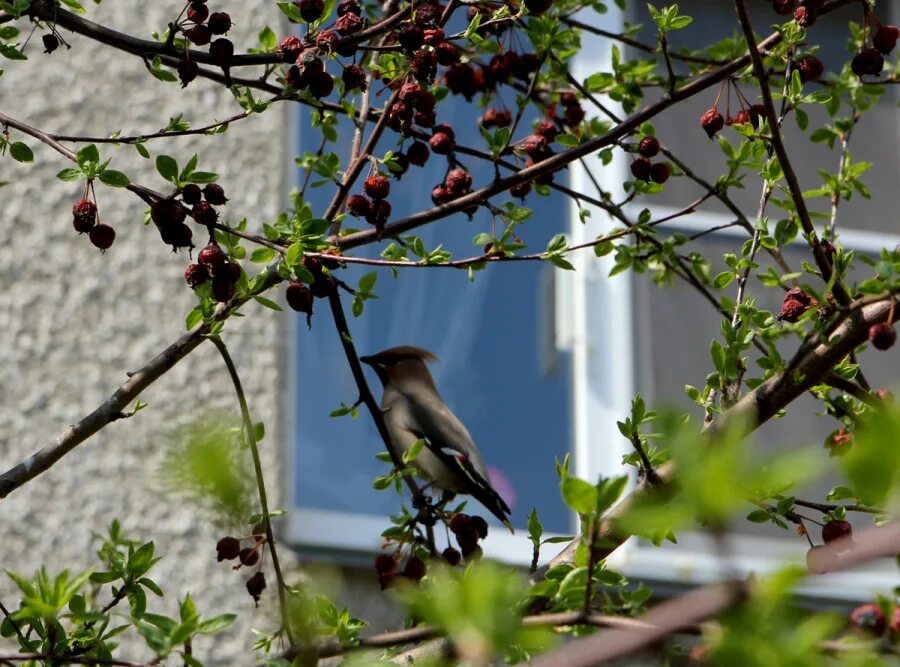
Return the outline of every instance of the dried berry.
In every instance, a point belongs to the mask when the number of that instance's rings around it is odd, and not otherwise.
[[[497,127],[508,127],[512,121],[512,116],[510,111],[491,108],[486,110],[482,116],[480,122],[482,127],[486,128]]]
[[[230,66],[232,58],[234,54],[234,46],[230,39],[224,38],[220,38],[213,41],[210,46],[209,51],[212,62],[216,65],[223,68]]]
[[[817,13],[814,9],[805,6],[797,7],[794,13],[794,21],[800,26],[805,28],[812,26],[815,22],[817,17]]]
[[[329,53],[335,49],[340,39],[338,35],[333,30],[321,30],[316,36],[315,42],[317,47],[324,52]]]
[[[534,128],[534,134],[540,135],[546,138],[548,142],[554,142],[559,133],[559,130],[553,122],[549,120],[543,120]]]
[[[423,43],[432,46],[436,46],[445,40],[445,33],[443,29],[439,28],[431,28],[423,30]]]
[[[230,15],[225,12],[215,12],[210,15],[207,24],[213,35],[223,35],[227,33],[232,26]]]
[[[522,140],[521,145],[524,152],[537,161],[545,158],[549,150],[549,144],[545,136],[538,134],[532,134],[527,136]]]
[[[373,199],[386,199],[390,192],[390,182],[388,178],[380,174],[373,174],[365,179],[363,186],[366,194]]]
[[[108,225],[100,223],[92,227],[88,233],[90,242],[96,247],[102,251],[109,249],[113,244],[115,237],[115,232],[113,228]]]
[[[227,260],[226,252],[216,243],[210,243],[198,252],[198,262],[210,268],[214,272],[218,268],[224,265]]]
[[[355,194],[348,197],[347,202],[347,210],[349,214],[355,217],[365,217],[371,212],[371,202],[363,195],[359,194]]]
[[[370,212],[366,217],[367,222],[375,226],[380,227],[384,225],[388,220],[391,214],[392,208],[389,202],[382,199],[372,201],[372,208]]]
[[[431,198],[433,202],[437,207],[448,202],[452,199],[452,197],[447,187],[443,184],[439,184],[432,189]]]
[[[806,56],[799,59],[794,63],[796,68],[803,83],[819,80],[824,73],[824,65],[820,59],[814,56]]]
[[[207,4],[196,2],[191,2],[188,7],[186,14],[188,20],[198,24],[205,22],[209,14],[209,10]]]
[[[852,537],[852,527],[849,522],[842,520],[830,520],[822,527],[822,538],[825,543],[829,543],[840,539]]]
[[[378,554],[374,561],[375,570],[380,574],[386,574],[393,573],[396,568],[396,562],[392,555],[384,554]]]
[[[419,167],[424,166],[427,162],[430,155],[430,151],[427,145],[423,142],[415,141],[409,147],[406,151],[406,155],[409,163]]]
[[[210,277],[207,267],[202,264],[196,263],[192,263],[187,266],[184,272],[184,277],[186,282],[191,288],[195,288],[200,285],[206,282]]]
[[[397,39],[402,48],[410,52],[418,49],[424,44],[424,31],[420,26],[413,24],[408,24],[401,28],[397,34]]]
[[[876,50],[885,55],[891,53],[896,46],[897,42],[900,37],[900,31],[896,26],[890,25],[882,25],[875,33],[872,38],[873,45]]]
[[[286,301],[289,307],[294,311],[303,313],[307,315],[312,315],[313,309],[313,295],[310,289],[302,283],[298,282],[290,282],[286,290]]]
[[[92,201],[85,199],[80,199],[74,203],[72,211],[73,215],[73,226],[78,233],[87,233],[96,224],[97,212],[97,207]]]
[[[175,201],[171,199],[159,199],[151,205],[151,220],[161,227],[172,226],[181,223],[186,219],[186,212],[184,208]]]
[[[319,19],[324,12],[324,0],[298,0],[293,3],[299,8],[302,19],[307,22],[311,23]]]
[[[255,548],[248,548],[250,547],[242,549],[239,553],[239,559],[242,564],[248,566],[252,566],[259,562],[260,558],[259,551]]]
[[[456,535],[469,530],[472,526],[472,518],[470,515],[462,513],[456,513],[451,518],[449,524],[450,530]]]
[[[814,303],[812,297],[799,288],[793,288],[787,292],[784,298],[782,306],[777,316],[778,319],[792,323],[796,322],[809,308]]]
[[[638,147],[638,151],[641,156],[647,158],[655,157],[660,151],[660,141],[654,136],[647,136],[640,141]]]
[[[662,162],[652,164],[650,178],[654,183],[663,184],[670,178],[670,169],[668,163]]]
[[[749,111],[745,109],[741,109],[732,119],[730,124],[734,125],[752,124],[752,119],[751,115]]]
[[[538,15],[547,11],[552,5],[552,0],[525,0],[525,5],[531,15],[532,14]]]
[[[457,197],[466,194],[471,190],[472,182],[472,178],[470,174],[461,168],[450,170],[445,179],[445,184],[451,196]]]
[[[724,127],[724,118],[717,108],[714,107],[709,109],[701,115],[700,120],[701,127],[707,134],[710,139]]]
[[[59,47],[60,43],[59,39],[53,34],[46,34],[42,36],[42,41],[44,48],[44,53],[48,54],[53,52]]]
[[[226,204],[228,200],[221,185],[214,183],[208,183],[203,190],[203,195],[206,201],[215,206]]]
[[[357,0],[341,0],[337,6],[336,12],[339,17],[347,13],[353,13],[358,15],[362,15],[362,7]]]
[[[893,346],[896,340],[896,332],[893,326],[887,323],[878,323],[870,327],[868,334],[869,340],[876,349],[881,350],[886,350]]]
[[[302,53],[305,48],[301,39],[294,35],[282,39],[276,49],[276,55],[280,58],[282,62],[289,63],[294,63]]]
[[[350,64],[345,67],[342,73],[342,80],[346,91],[357,90],[366,91],[366,75],[364,69],[360,66],[356,64]]]
[[[426,575],[426,566],[423,560],[417,556],[411,556],[408,560],[403,571],[402,575],[416,581],[420,580]]]
[[[410,65],[414,77],[419,81],[424,83],[428,83],[432,82],[436,74],[437,64],[437,56],[435,51],[420,49],[413,54]],[[438,48],[437,52],[441,51]]]
[[[208,201],[202,201],[193,206],[192,210],[192,214],[196,222],[203,225],[212,225],[218,220],[218,214]]]
[[[173,252],[179,248],[193,248],[191,229],[185,223],[178,223],[168,226],[161,226],[159,229],[163,243],[173,246]]]
[[[471,516],[472,527],[481,539],[485,539],[488,534],[488,525],[486,521],[483,517],[477,515]]]
[[[345,36],[353,35],[361,30],[365,27],[365,20],[358,15],[353,13],[347,13],[338,18],[335,24],[335,28],[340,35]]]
[[[509,192],[512,196],[524,199],[531,191],[532,187],[530,182],[526,181],[526,182],[515,185],[510,188]]]
[[[190,40],[194,44],[198,46],[209,44],[212,38],[212,31],[205,25],[196,25],[183,31],[186,38]]]
[[[443,66],[451,66],[460,62],[461,58],[461,53],[458,47],[447,41],[442,41],[435,48],[435,52],[438,63]]]
[[[459,551],[452,547],[448,547],[442,551],[442,556],[446,562],[452,566],[458,565],[461,559],[461,555]]]
[[[334,85],[333,77],[329,73],[322,71],[315,74],[311,79],[309,83],[309,92],[318,99],[326,97],[333,91]]]
[[[860,77],[868,75],[877,75],[882,72],[884,65],[884,57],[874,48],[868,47],[863,49],[851,60],[851,69],[853,73]]]
[[[856,608],[851,612],[850,619],[850,625],[852,629],[865,635],[872,636],[881,636],[884,632],[887,626],[886,618],[884,613],[881,608],[877,605],[869,603],[861,605]]]
[[[776,13],[780,15],[791,15],[795,10],[795,0],[774,0],[773,7]]]
[[[440,155],[446,155],[452,152],[455,146],[455,142],[453,136],[445,132],[437,131],[433,135],[429,140],[429,145],[434,153]]]
[[[199,203],[202,197],[202,191],[199,185],[192,183],[187,183],[182,190],[181,197],[182,195],[182,200],[185,204],[192,205]]]
[[[182,85],[182,87],[185,87],[199,75],[199,67],[196,62],[186,59],[181,59],[178,64],[177,69],[178,75]]]
[[[246,585],[247,591],[253,598],[257,604],[262,594],[266,587],[265,577],[263,572],[259,571],[247,580]]]
[[[220,539],[216,545],[217,557],[217,561],[220,562],[224,560],[232,560],[238,557],[240,552],[240,541],[234,537],[228,536]]]
[[[230,300],[235,295],[235,283],[226,276],[218,276],[218,275],[213,278],[212,285],[212,294],[214,299],[220,303],[224,303]]]
[[[222,277],[235,283],[241,278],[242,270],[239,264],[232,262],[227,262],[223,264],[219,273]]]

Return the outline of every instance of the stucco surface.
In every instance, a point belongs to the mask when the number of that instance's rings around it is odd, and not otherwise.
[[[35,164],[22,166],[7,157],[0,160],[0,181],[12,182],[0,190],[0,464],[5,470],[48,443],[67,426],[93,409],[126,379],[126,372],[142,366],[184,331],[184,317],[195,301],[181,275],[189,259],[162,245],[154,228],[143,225],[145,204],[129,192],[97,185],[101,219],[117,229],[115,245],[104,255],[72,230],[71,205],[81,194],[81,185],[59,181],[55,173],[71,164],[51,149],[12,130],[12,140],[23,140],[35,150]],[[272,594],[257,612],[244,589],[245,575],[215,561],[214,544],[223,533],[205,515],[178,497],[162,492],[157,479],[166,431],[216,408],[239,414],[222,361],[212,345],[204,344],[141,396],[150,406],[133,419],[117,422],[83,444],[49,471],[0,502],[3,539],[1,567],[29,574],[42,562],[52,571],[96,567],[91,531],[102,531],[110,518],[119,516],[126,530],[137,539],[155,539],[162,561],[155,567],[155,578],[167,591],[166,599],[150,601],[157,611],[173,614],[180,596],[190,591],[202,612],[239,612],[239,622],[215,640],[207,639],[194,648],[198,657],[212,656],[211,664],[250,664],[251,626],[272,630]],[[228,90],[199,78],[183,92],[178,84],[163,84],[149,75],[140,59],[64,32],[73,47],[42,55],[39,28],[27,48],[28,62],[3,62],[6,72],[0,79],[0,109],[8,115],[51,132],[98,136],[155,131],[179,113],[195,127],[240,111]],[[246,215],[255,229],[284,206],[287,123],[286,109],[274,109],[236,124],[222,136],[149,142],[151,154],[169,153],[182,164],[196,151],[200,156],[199,170],[216,170],[230,200],[224,218],[234,223]],[[242,376],[255,420],[265,420],[269,433],[262,444],[275,506],[281,506],[276,377],[283,359],[283,321],[286,316],[250,304],[245,318],[229,321],[224,334]],[[184,6],[176,1],[107,0],[100,5],[85,2],[90,19],[141,37],[162,29]],[[275,2],[210,3],[211,10],[229,10],[236,26],[229,35],[240,51],[257,44],[257,31],[266,24],[283,33]],[[142,159],[133,148],[104,146],[101,153],[135,181],[159,190],[166,189],[151,160]],[[16,598],[11,581],[0,576],[0,599],[9,606]],[[122,657],[149,658],[148,652],[128,643]],[[25,36],[29,25],[18,22]]]

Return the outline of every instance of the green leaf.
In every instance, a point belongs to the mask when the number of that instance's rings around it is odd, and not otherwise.
[[[156,167],[158,172],[164,179],[174,183],[177,183],[178,169],[177,162],[171,157],[167,155],[159,155],[156,159]]]
[[[69,182],[76,181],[84,177],[84,174],[80,168],[66,168],[57,173],[57,177],[58,179]]]
[[[10,156],[17,161],[24,163],[29,163],[33,161],[34,157],[32,150],[25,144],[21,142],[14,142],[9,145]]]
[[[112,187],[125,187],[130,184],[130,180],[124,173],[115,170],[105,169],[100,173],[98,177],[101,182]]]
[[[270,248],[256,248],[251,254],[250,261],[256,263],[266,263],[270,262],[274,259],[276,254],[274,250]]]
[[[579,514],[586,515],[594,511],[597,507],[598,495],[597,489],[592,485],[585,481],[572,477],[567,477],[561,481],[560,487],[563,499],[567,506]]]
[[[275,311],[280,312],[283,310],[281,306],[274,302],[264,297],[258,295],[253,297],[256,301],[265,307]]]
[[[100,156],[97,148],[94,144],[90,144],[83,147],[78,151],[76,156],[78,165],[84,170],[89,163],[98,164],[100,161]]]
[[[234,614],[224,614],[205,620],[199,623],[196,628],[196,632],[202,634],[213,634],[218,632],[232,624],[236,620],[237,616]]]

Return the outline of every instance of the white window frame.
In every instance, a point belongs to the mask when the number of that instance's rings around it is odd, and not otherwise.
[[[635,387],[635,364],[632,275],[627,272],[610,280],[613,257],[597,258],[583,251],[570,258],[577,271],[556,271],[556,348],[571,352],[573,475],[586,479],[623,474],[622,458],[631,449],[615,424],[629,414]],[[285,318],[286,369],[280,409],[284,447],[283,484],[285,503],[290,509],[285,538],[301,552],[350,563],[368,563],[381,546],[381,533],[389,524],[386,516],[313,509],[294,505],[296,434],[293,412],[298,380],[294,375],[299,318]],[[800,540],[733,535],[727,562],[718,555],[714,544],[675,551],[629,540],[610,557],[608,564],[633,580],[681,587],[710,583],[725,573],[742,576],[773,571],[788,561],[803,562],[806,549]],[[866,569],[808,578],[798,591],[809,598],[846,601],[872,599],[875,594],[887,592],[897,583],[896,564],[884,560]],[[483,544],[485,556],[524,567],[530,563],[532,545],[523,529],[512,536],[496,529]],[[585,243],[618,226],[605,211],[589,206],[592,215],[582,224],[577,206],[570,202],[570,244]],[[573,61],[573,75],[581,79],[593,72],[611,68],[611,53],[608,40],[591,40]],[[622,185],[629,176],[626,156],[615,150],[612,162],[594,174],[602,187],[614,197],[624,195]],[[842,240],[847,246],[870,252],[900,244],[900,236],[857,230],[842,231]],[[727,214],[699,212],[678,219],[678,230],[700,231],[731,220]],[[626,15],[611,2],[605,15],[586,12],[582,20],[612,32],[622,32]],[[593,188],[582,167],[577,163],[570,165],[570,188],[588,193]],[[300,126],[297,111],[289,113],[289,145],[298,146]],[[739,237],[746,233],[735,226],[714,233],[721,237]],[[693,544],[702,543],[704,535],[684,532],[678,539]],[[558,545],[544,546],[542,563],[557,553]],[[295,182],[295,168],[290,163],[285,180],[289,190]],[[659,217],[676,211],[672,208],[648,206]],[[577,517],[572,516],[572,533],[577,530]]]

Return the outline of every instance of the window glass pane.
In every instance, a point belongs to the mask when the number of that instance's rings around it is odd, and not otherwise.
[[[851,135],[850,149],[854,162],[875,161],[878,167],[865,172],[861,179],[873,193],[872,199],[866,199],[857,193],[848,201],[842,202],[838,216],[838,228],[852,228],[900,234],[900,228],[893,213],[900,207],[900,192],[895,183],[900,164],[896,102],[896,90],[889,86],[879,105],[866,113]],[[719,89],[713,88],[667,110],[652,121],[659,139],[696,174],[711,184],[725,171],[725,157],[715,140],[708,140],[699,123],[701,114],[714,105]],[[805,105],[811,124],[806,132],[799,131],[792,113],[783,125],[786,144],[802,188],[808,191],[822,186],[819,169],[836,170],[840,159],[840,144],[830,149],[826,143],[813,144],[808,138],[813,129],[831,121],[819,105]],[[699,48],[731,35],[738,28],[733,3],[710,0],[690,0],[679,3],[680,13],[692,16],[694,20],[686,29],[672,32],[671,37],[672,48]],[[858,18],[848,8],[822,17],[809,31],[809,42],[820,47],[819,55],[828,69],[839,70],[849,59],[847,21]],[[645,199],[648,204],[683,207],[704,193],[703,189],[686,176],[668,180],[664,192]],[[730,190],[729,195],[751,221],[755,215],[759,198],[759,179],[751,172],[745,179],[746,188]],[[769,3],[751,4],[758,35],[770,34],[772,25],[782,19],[773,12]],[[650,45],[656,42],[646,7],[632,8],[631,21],[644,24],[639,38]],[[827,196],[807,199],[811,211],[826,213],[831,209]],[[758,88],[742,84],[741,91],[753,104],[759,101]],[[728,116],[729,94],[726,87],[721,94],[719,111]],[[727,126],[720,134],[736,146],[739,142],[739,136]],[[704,203],[704,210],[726,212],[725,207],[717,201]],[[733,90],[730,94],[730,109],[733,116],[741,107]],[[629,48],[628,55],[634,58],[647,57],[640,51]],[[660,92],[648,91],[647,102],[660,98]],[[824,89],[820,84],[810,83],[805,87],[811,91]],[[849,108],[843,107],[840,115],[849,116]],[[774,85],[773,92],[780,92],[780,86]],[[777,210],[770,206],[770,216]]]
[[[513,509],[512,524],[523,527],[532,505],[536,506],[547,531],[571,531],[571,517],[561,504],[554,480],[553,457],[562,457],[571,447],[568,359],[547,359],[546,327],[551,317],[547,296],[550,265],[523,262],[489,267],[469,281],[466,271],[446,268],[404,269],[396,280],[388,269],[378,269],[377,299],[366,302],[364,317],[350,321],[357,348],[362,355],[405,343],[428,348],[441,359],[430,367],[444,399],[469,429],[496,477],[495,484]],[[295,501],[299,506],[362,513],[388,514],[399,508],[394,492],[372,491],[372,479],[389,468],[373,458],[384,446],[363,407],[359,419],[327,417],[341,402],[354,403],[357,394],[331,320],[327,302],[317,301],[312,332],[298,319],[296,344],[297,356]],[[393,207],[391,221],[431,206],[430,191],[446,175],[447,159],[433,154],[424,168],[411,167],[400,181],[392,180],[389,200]],[[471,241],[477,233],[496,230],[489,212],[481,208],[471,221],[462,213],[415,231],[430,249],[441,243],[459,258],[482,253]],[[530,196],[528,204],[535,216],[519,228],[522,238],[541,250],[550,236],[567,228],[567,205],[560,196]],[[469,106],[463,114],[461,102],[443,102],[438,121],[454,124],[458,141],[473,146],[483,145]],[[471,158],[459,157],[472,174],[476,189],[493,179],[493,168]],[[310,120],[304,115],[301,124],[301,152],[315,150],[320,137],[308,131]],[[309,190],[314,211],[324,211],[333,187]],[[352,266],[339,274],[351,286],[372,267]],[[375,154],[397,149],[398,135],[388,130]],[[387,239],[373,248],[353,252],[373,256],[388,244]],[[373,372],[368,375],[373,390],[380,399],[381,387]],[[347,217],[345,227],[366,227],[366,222]],[[347,144],[352,131],[346,124],[338,133]],[[327,148],[346,155],[346,143]]]

